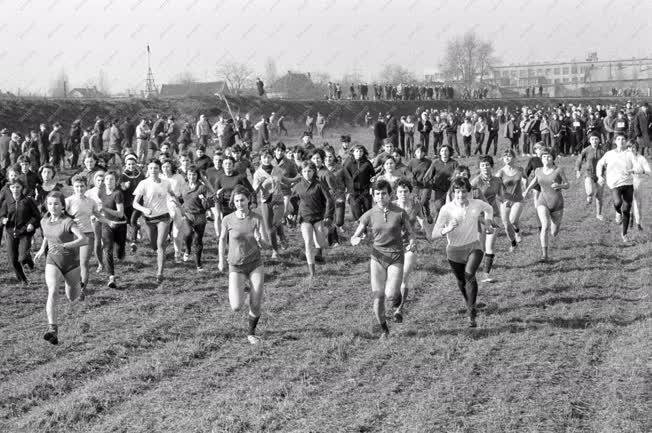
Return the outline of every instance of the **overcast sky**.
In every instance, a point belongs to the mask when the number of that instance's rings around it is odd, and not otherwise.
[[[437,69],[447,40],[470,29],[494,43],[497,55],[503,63],[584,59],[588,51],[597,51],[600,59],[642,57],[652,57],[649,20],[652,13],[652,2],[636,0],[543,0],[539,1],[487,0],[237,0],[218,1],[198,0],[0,0],[0,89],[14,91],[18,89],[45,92],[54,76],[64,68],[70,79],[70,88],[97,80],[101,69],[108,79],[112,92],[143,89],[146,72],[146,43],[151,45],[153,74],[159,85],[186,71],[203,80],[216,80],[215,68],[220,62],[237,61],[248,64],[262,77],[266,58],[274,58],[279,74],[289,70],[329,73],[334,79],[356,70],[371,82],[385,63],[399,63],[422,77],[424,70]]]

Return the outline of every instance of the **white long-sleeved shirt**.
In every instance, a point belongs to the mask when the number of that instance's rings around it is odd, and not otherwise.
[[[624,150],[620,151],[614,149],[606,152],[596,165],[596,173],[600,176],[606,168],[606,173],[605,178],[607,186],[611,189],[633,184],[633,177],[631,173],[634,167],[634,157],[631,152]]]
[[[484,212],[486,220],[493,220],[493,208],[487,203],[481,200],[473,199],[468,199],[468,206],[460,206],[454,201],[445,204],[440,211],[432,233],[441,233],[441,231],[451,220],[457,220],[458,224],[456,228],[446,234],[449,246],[462,246],[479,240],[478,223],[478,219],[481,213]]]
[[[638,154],[639,155],[634,156],[634,171],[639,173],[642,171],[643,173],[639,174],[633,173],[634,186],[637,187],[646,176],[650,176],[652,173],[650,166],[646,158],[642,155]]]

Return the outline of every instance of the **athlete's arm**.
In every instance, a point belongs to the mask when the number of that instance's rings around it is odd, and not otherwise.
[[[62,243],[60,247],[67,249],[71,249],[78,248],[85,245],[88,245],[88,239],[81,231],[77,225],[73,222],[70,227],[70,231],[76,238],[75,240],[68,242]]]
[[[225,222],[226,221],[222,220],[221,228],[219,238],[218,254],[219,258],[218,263],[218,270],[223,273],[225,266],[225,256],[227,245],[227,238],[228,234]]]
[[[560,168],[560,176],[562,180],[563,181],[559,183],[553,182],[551,185],[551,187],[557,190],[564,189],[568,189],[569,185],[565,172],[563,168]]]

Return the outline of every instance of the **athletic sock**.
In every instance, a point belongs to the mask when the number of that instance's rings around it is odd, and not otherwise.
[[[515,233],[519,233],[520,232],[520,228],[516,226],[514,226],[514,231]]]
[[[249,315],[248,318],[248,322],[249,334],[247,335],[255,335],[255,332],[260,316],[256,317]]]
[[[380,326],[383,333],[389,333],[389,329],[386,321],[382,323],[381,322]]]
[[[516,247],[517,245],[517,244],[516,240],[511,240],[511,245],[512,247]]]
[[[622,233],[623,235],[627,235],[628,229],[631,216],[631,212],[627,211],[622,211],[622,228],[623,226]]]
[[[392,307],[396,309],[397,308],[401,305],[402,301],[402,296],[399,292],[392,300]]]
[[[489,274],[491,271],[493,264],[495,255],[493,254],[487,254],[485,255],[484,264],[484,269],[485,273]]]

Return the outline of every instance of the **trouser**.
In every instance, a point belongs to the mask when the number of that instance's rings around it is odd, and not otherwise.
[[[463,143],[465,154],[465,156],[471,156],[471,148],[472,136],[463,136]]]
[[[65,152],[64,150],[63,143],[57,143],[53,145],[52,162],[52,164],[58,169],[65,156]]]
[[[40,162],[41,166],[49,162],[50,155],[49,154],[49,148],[46,146],[39,146]]]
[[[101,230],[102,247],[105,271],[106,270],[109,276],[115,276],[115,270],[114,251],[119,260],[121,260],[125,257],[126,224],[117,224],[112,227],[106,223],[102,223]]]
[[[405,137],[405,151],[404,156],[408,157],[412,155],[414,150],[414,135],[412,134],[406,134]]]
[[[71,168],[76,168],[78,164],[80,153],[80,149],[79,144],[71,144],[70,150],[71,152],[71,158],[70,160]]]
[[[282,225],[281,223],[284,211],[284,207],[282,202],[280,203],[271,202],[261,204],[261,214],[265,228],[269,236],[270,244],[275,252],[278,248],[279,237],[283,238]]]
[[[479,153],[482,154],[482,146],[484,142],[484,140],[485,134],[476,132],[475,135],[476,146],[473,153],[475,155]]]
[[[430,188],[424,187],[423,188],[415,187],[415,196],[417,197],[420,204],[423,210],[424,215],[427,219],[431,217],[430,206],[430,198],[432,194],[432,190]]]
[[[614,207],[617,213],[622,216],[622,234],[626,235],[628,230],[631,214],[632,204],[634,196],[634,192],[633,185],[624,185],[612,189],[612,198],[614,202]]]
[[[530,154],[530,138],[529,134],[524,134],[523,137],[522,154]]]
[[[545,147],[551,147],[552,142],[550,133],[542,133],[541,136],[542,141]]]
[[[186,225],[184,238],[186,253],[190,254],[194,245],[194,249],[195,263],[196,267],[201,267],[201,261],[203,249],[203,240],[206,224],[206,213],[199,213],[197,214],[187,214],[187,218],[184,218],[183,223]]]
[[[8,258],[14,270],[17,279],[21,281],[26,281],[27,279],[22,266],[23,264],[27,264],[33,266],[33,262],[29,254],[31,243],[31,236],[20,236],[14,237],[11,228],[5,231],[5,242]]]
[[[439,147],[442,145],[443,141],[443,133],[439,132],[439,133],[434,132],[436,133],[433,133],[433,152],[436,156],[437,155]]]
[[[493,155],[496,156],[497,152],[498,133],[494,131],[493,132],[489,132],[488,142],[487,140],[485,155],[486,154],[488,155],[490,150],[493,144]]]
[[[429,146],[429,142],[430,134],[428,133],[421,132],[420,135],[420,144],[425,147],[424,148],[425,152],[423,152],[427,155],[428,154]]]
[[[518,147],[519,138],[518,136],[514,136],[508,140],[510,140],[510,148],[516,155],[520,154],[519,145]]]
[[[354,220],[359,220],[363,214],[371,208],[372,204],[372,199],[370,194],[366,192],[362,192],[364,193],[351,194],[349,199],[349,203]]]
[[[457,135],[456,133],[449,134],[447,133],[446,135],[447,145],[451,147],[457,154],[457,155],[461,156],[461,152],[460,152],[458,144]]]
[[[136,153],[138,160],[141,164],[146,162],[148,153],[148,144],[147,140],[142,139],[138,139],[136,143]]]

